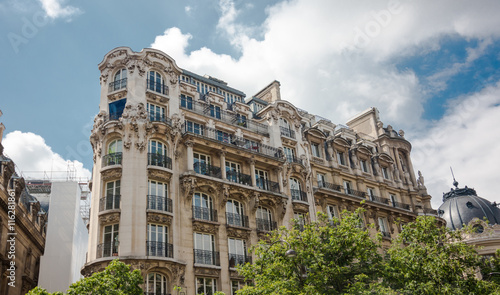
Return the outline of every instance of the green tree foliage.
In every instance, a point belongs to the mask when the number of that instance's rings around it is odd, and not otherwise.
[[[354,213],[344,212],[341,220],[335,219],[329,222],[324,214],[319,216],[319,221],[300,226],[296,224],[291,230],[281,228],[272,235],[270,243],[261,242],[253,249],[257,257],[261,257],[253,264],[246,264],[239,269],[240,273],[248,280],[252,280],[255,284],[243,288],[238,294],[242,295],[253,294],[342,294],[348,292],[350,288],[365,288],[381,275],[381,256],[377,253],[379,241],[372,239],[363,226],[359,215],[362,209],[360,209]],[[285,255],[290,248],[296,252],[296,258]]]
[[[70,286],[67,292],[68,295],[139,295],[143,294],[143,290],[139,285],[143,283],[143,279],[139,270],[131,271],[130,266],[123,263],[117,260],[113,260],[106,268],[104,271],[95,273],[91,276],[80,280]],[[30,295],[61,295],[64,293],[58,292],[51,294],[41,288],[37,287],[28,293]]]

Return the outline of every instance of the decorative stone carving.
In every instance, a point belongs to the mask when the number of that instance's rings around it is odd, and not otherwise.
[[[99,220],[101,224],[102,225],[119,222],[120,218],[120,214],[117,212],[113,212],[115,213],[106,214],[99,216]]]
[[[147,221],[150,222],[158,223],[166,225],[170,225],[172,221],[172,217],[170,215],[166,215],[162,214],[148,212],[147,215]]]
[[[171,177],[171,174],[168,172],[162,170],[158,170],[154,168],[149,168],[148,171],[148,178],[158,180],[164,182],[169,182]]]
[[[195,275],[198,276],[203,276],[218,277],[216,278],[220,277],[220,271],[219,269],[207,268],[199,267],[195,267]]]
[[[239,229],[228,227],[227,230],[227,236],[245,240],[248,240],[250,236],[250,229],[247,231],[240,229]]]
[[[203,223],[199,221],[194,221],[193,224],[193,231],[198,232],[202,232],[207,233],[214,234],[214,235],[218,233],[218,225],[215,224]]]
[[[184,177],[182,180],[181,186],[182,192],[183,190],[185,200],[189,200],[189,202],[192,196],[197,186],[197,179],[194,177]]]
[[[114,179],[120,179],[122,174],[121,168],[112,168],[114,169],[109,169],[102,172],[102,180],[104,181],[108,181]]]

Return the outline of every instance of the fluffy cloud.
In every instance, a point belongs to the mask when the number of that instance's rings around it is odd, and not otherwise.
[[[52,177],[56,180],[66,180],[68,176],[68,167],[75,170],[75,176],[77,180],[88,180],[91,176],[91,172],[87,169],[83,168],[83,163],[76,161],[71,161],[63,159],[60,155],[52,151],[51,147],[46,144],[44,139],[40,136],[30,132],[26,133],[18,131],[13,131],[6,135],[2,142],[4,149],[4,153],[14,161],[19,172],[22,172],[23,176],[27,178],[42,179],[47,176]]]
[[[490,199],[494,197],[490,173],[500,165],[499,159],[491,158],[497,137],[489,134],[489,127],[498,116],[498,108],[488,103],[488,91],[494,91],[495,87],[466,98],[459,98],[460,106],[477,102],[477,109],[465,111],[469,118],[460,125],[452,124],[465,113],[456,106],[450,107],[446,116],[437,122],[428,122],[422,119],[424,104],[431,94],[446,90],[448,80],[470,66],[500,34],[500,18],[496,17],[496,12],[500,11],[500,1],[483,1],[480,6],[473,2],[448,0],[442,1],[356,1],[308,0],[284,1],[267,8],[267,19],[260,26],[250,27],[237,21],[240,11],[231,0],[220,0],[220,16],[217,29],[241,55],[237,58],[217,53],[206,47],[187,52],[186,48],[192,35],[177,28],[170,28],[155,39],[152,47],[162,50],[173,57],[181,67],[202,74],[209,74],[227,81],[231,86],[242,90],[250,96],[275,79],[281,82],[282,98],[308,111],[331,119],[336,123],[341,123],[368,107],[377,106],[381,112],[381,119],[399,129],[405,129],[409,139],[416,140],[414,153],[427,155],[426,160],[418,159],[414,167],[424,172],[429,189],[439,204],[441,192],[449,189],[448,166],[453,165],[457,171],[475,178],[461,180],[462,184],[486,188],[479,192]],[[409,57],[422,56],[439,50],[445,37],[479,41],[476,48],[467,48],[468,55],[465,60],[435,68],[431,77],[419,77],[412,70],[397,68],[398,62]],[[460,147],[447,145],[460,142]]]
[[[63,6],[64,0],[39,0],[44,10],[48,17],[52,19],[60,18],[64,18],[68,19],[73,16],[81,13],[82,11],[78,8],[71,6]]]

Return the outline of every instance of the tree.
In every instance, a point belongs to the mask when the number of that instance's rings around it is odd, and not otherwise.
[[[359,289],[366,288],[381,275],[381,267],[382,257],[378,253],[380,238],[374,240],[364,228],[359,215],[364,211],[360,208],[355,213],[344,211],[340,220],[336,218],[329,222],[324,214],[319,215],[318,221],[303,225],[296,224],[292,229],[281,228],[272,235],[269,243],[262,241],[252,249],[259,258],[254,264],[246,264],[239,268],[239,272],[248,280],[252,280],[254,285],[245,287],[237,294],[241,295],[254,294],[343,294],[349,292],[350,288]],[[291,254],[289,249],[296,252]]]
[[[390,248],[387,252],[388,256],[385,261],[384,284],[392,289],[404,294],[492,294],[498,288],[497,284],[478,279],[478,271],[484,266],[483,259],[477,253],[474,247],[463,242],[462,231],[453,231],[443,226],[438,226],[434,218],[427,216],[419,216],[415,222],[405,225],[401,233],[394,239]]]
[[[97,295],[139,295],[143,294],[143,290],[139,285],[143,283],[143,279],[139,270],[131,271],[130,266],[123,263],[116,259],[109,264],[104,271],[95,273],[91,276],[80,280],[70,286],[67,292],[68,295],[84,295],[88,294]],[[28,293],[30,295],[58,295],[63,293],[59,292],[51,294],[41,288],[37,287]]]

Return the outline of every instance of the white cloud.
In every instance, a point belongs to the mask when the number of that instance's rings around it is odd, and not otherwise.
[[[186,52],[191,35],[176,28],[167,29],[164,34],[156,37],[152,47],[162,50],[173,57],[180,67],[202,74],[209,74],[227,81],[231,86],[244,91],[249,97],[275,79],[281,82],[282,98],[308,111],[331,119],[337,123],[342,123],[357,113],[375,105],[381,112],[381,119],[399,129],[405,129],[408,137],[428,127],[433,129],[426,135],[439,134],[438,130],[454,130],[444,120],[433,125],[422,119],[423,107],[430,93],[443,90],[450,79],[482,55],[489,44],[500,36],[500,19],[496,15],[500,8],[500,1],[483,1],[480,6],[473,2],[449,0],[441,1],[358,1],[308,0],[284,1],[266,9],[268,17],[259,28],[246,26],[237,19],[240,13],[231,0],[220,0],[221,16],[217,25],[218,32],[223,34],[234,48],[240,51],[240,57],[236,59],[226,54],[219,54],[206,47]],[[396,63],[409,57],[422,55],[439,50],[444,38],[474,39],[479,41],[477,48],[470,48],[466,59],[440,68],[436,67],[433,78],[419,77],[411,70],[397,68]],[[471,150],[463,150],[460,155],[451,150],[443,156],[458,170],[461,165],[473,170],[478,179],[490,177],[482,166],[493,162]],[[468,124],[458,134],[474,133],[470,137],[483,139],[489,131],[486,127],[485,114],[498,115],[498,109],[485,106],[481,112],[472,112]],[[419,162],[415,167],[423,172],[431,188],[432,178],[447,186],[448,164],[438,157],[436,163],[447,166],[440,170],[425,161]],[[264,32],[260,40],[251,37],[256,30]],[[438,141],[431,149],[444,149],[444,145]],[[447,118],[453,118],[455,108],[451,108]],[[470,185],[480,186],[483,182],[471,183]],[[466,162],[467,157],[477,160]],[[429,176],[439,170],[439,175]],[[426,141],[423,134],[419,140]],[[490,135],[487,140],[495,140]]]
[[[30,132],[25,133],[20,131],[13,131],[6,135],[2,142],[4,149],[4,153],[13,160],[17,167],[24,177],[31,178],[42,179],[46,177],[52,177],[56,180],[62,180],[67,179],[68,175],[65,171],[68,171],[68,164],[71,169],[75,168],[75,177],[79,180],[88,180],[91,176],[91,172],[87,169],[83,168],[83,163],[76,161],[71,161],[63,159],[60,155],[52,151],[51,147],[49,147],[41,136]]]
[[[66,0],[39,0],[47,16],[53,19],[60,18],[70,19],[73,16],[82,13],[82,11],[78,8],[71,6],[63,6],[64,1]]]
[[[184,9],[187,15],[191,15],[190,14],[192,10],[192,7],[190,6],[185,6]]]

